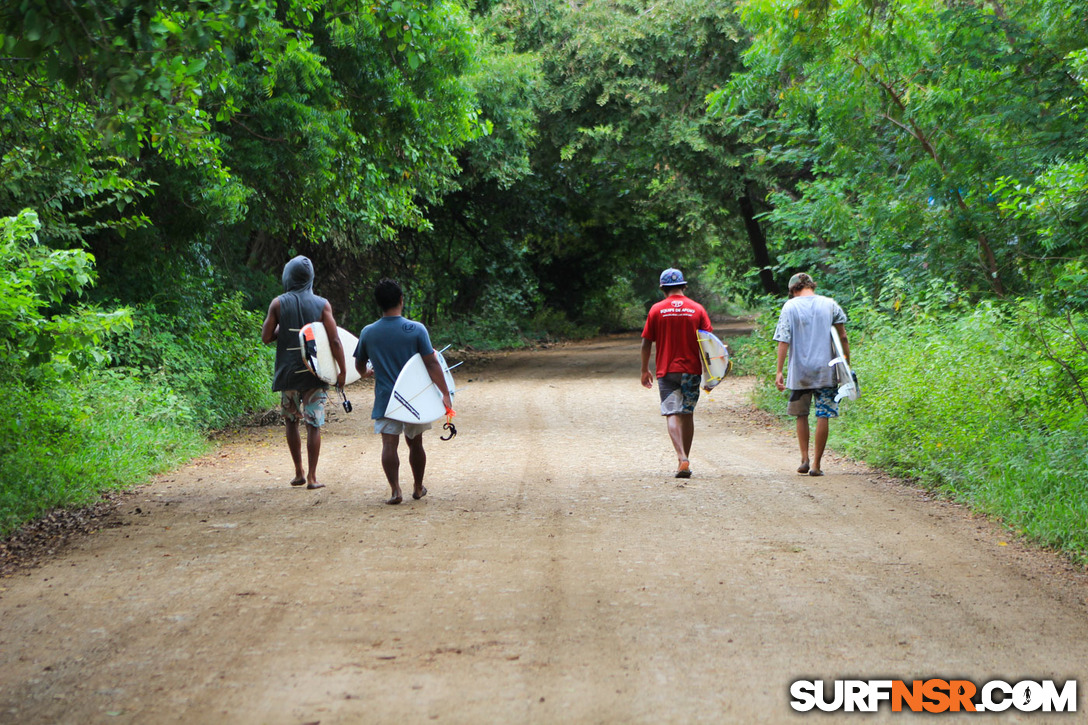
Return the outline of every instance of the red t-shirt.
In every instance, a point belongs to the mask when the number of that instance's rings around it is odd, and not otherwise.
[[[700,304],[682,294],[668,296],[650,309],[642,336],[656,344],[655,360],[656,376],[660,378],[669,373],[702,374],[702,358],[697,336],[697,330],[713,331],[708,314]]]

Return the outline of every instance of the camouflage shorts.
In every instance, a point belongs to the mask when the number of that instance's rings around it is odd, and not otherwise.
[[[787,413],[792,416],[805,417],[809,415],[812,401],[815,397],[816,418],[833,418],[838,417],[838,403],[834,400],[838,389],[834,387],[792,391],[787,408]]]
[[[327,392],[323,387],[303,391],[293,390],[281,391],[281,405],[285,420],[292,422],[303,421],[306,425],[316,428],[322,427],[325,421],[325,406],[327,399]]]
[[[669,373],[657,379],[661,403],[661,415],[666,416],[680,414],[693,414],[696,405],[700,396],[701,375],[684,373]]]

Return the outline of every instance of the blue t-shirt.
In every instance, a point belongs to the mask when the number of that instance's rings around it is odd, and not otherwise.
[[[428,333],[424,325],[400,316],[385,316],[365,327],[360,332],[358,345],[353,356],[364,365],[369,358],[374,370],[375,380],[375,400],[371,418],[376,419],[383,417],[398,375],[405,364],[417,353],[425,357],[434,352]]]

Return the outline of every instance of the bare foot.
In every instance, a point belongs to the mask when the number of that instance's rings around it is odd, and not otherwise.
[[[384,502],[389,505],[399,505],[402,501],[402,497],[399,495],[392,497]]]
[[[808,460],[804,459],[801,464],[797,469],[798,474],[804,474],[808,473],[810,469],[810,465]]]
[[[420,486],[420,491],[414,491],[412,495],[413,499],[418,500],[427,495],[427,490],[425,486]]]
[[[300,486],[306,483],[305,477],[299,476],[290,481],[290,486]]]
[[[314,481],[307,484],[306,488],[311,490],[323,488],[326,486],[316,481]]]

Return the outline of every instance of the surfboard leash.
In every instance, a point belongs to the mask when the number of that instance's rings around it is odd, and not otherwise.
[[[352,412],[353,408],[352,403],[348,400],[344,391],[342,387],[338,386],[337,385],[336,389],[340,396],[342,400],[342,405],[345,412],[349,414]]]
[[[440,440],[445,441],[451,440],[453,438],[458,434],[455,426],[452,421],[453,418],[456,414],[452,408],[446,407],[446,420],[442,427],[444,430],[448,430],[449,434],[445,436],[440,436]]]

